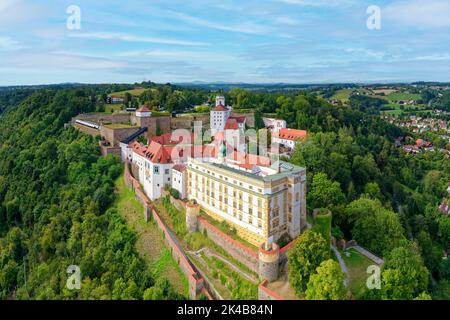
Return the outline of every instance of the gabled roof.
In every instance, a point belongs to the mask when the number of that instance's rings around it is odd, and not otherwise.
[[[226,157],[226,160],[230,160],[231,161],[236,162],[236,164],[242,167],[249,169],[256,165],[257,166],[268,167],[272,164],[270,158],[262,156],[240,152],[238,152],[234,151]]]
[[[278,132],[273,133],[274,137],[286,140],[290,140],[295,141],[305,139],[307,136],[307,131],[287,128],[283,128]]]
[[[143,106],[136,111],[138,112],[151,112],[151,110],[145,106]]]
[[[134,152],[148,159],[154,163],[166,164],[172,162],[171,155],[172,147],[163,146],[160,144],[155,142],[151,142],[147,147],[136,141],[130,145]]]
[[[193,144],[196,136],[194,133],[182,134],[176,134],[168,133],[158,136],[154,136],[150,138],[150,141],[153,141],[163,145],[168,145],[187,144]]]
[[[229,109],[224,106],[220,104],[221,105],[219,105],[214,108],[213,107],[213,111],[229,111],[227,110]]]
[[[154,163],[166,164],[169,163],[178,163],[187,161],[188,156],[199,158],[203,157],[208,158],[216,158],[218,150],[215,145],[195,145],[191,144],[172,146],[165,146],[155,141],[151,141],[149,145],[145,146],[138,142],[135,141],[128,145],[136,153]]]
[[[229,118],[226,122],[224,129],[227,130],[235,130],[239,129],[239,127],[238,123],[235,119],[231,119]]]
[[[230,115],[229,120],[232,119],[236,121],[237,123],[241,124],[246,122],[246,117],[244,116],[231,116]]]
[[[177,171],[180,172],[184,172],[186,170],[186,166],[181,164],[178,164],[174,166],[173,167],[172,169]]]

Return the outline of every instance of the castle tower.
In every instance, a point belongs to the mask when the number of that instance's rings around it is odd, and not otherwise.
[[[199,214],[200,210],[200,206],[191,201],[186,204],[186,226],[189,233],[197,232],[198,228],[198,222],[197,218]]]
[[[135,111],[135,121],[138,126],[143,127],[148,127],[150,123],[151,119],[152,112],[151,111],[148,107],[144,106],[142,106],[142,107]]]
[[[225,103],[226,102],[225,97],[221,95],[222,96],[216,96],[216,106],[222,105],[220,106],[226,106]]]
[[[279,261],[280,253],[279,246],[273,242],[270,246],[263,244],[259,247],[259,257],[258,261],[259,265],[259,276],[264,279],[270,282],[274,281],[278,279],[279,273]]]

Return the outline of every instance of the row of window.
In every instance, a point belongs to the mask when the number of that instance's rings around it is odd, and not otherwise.
[[[254,188],[252,185],[248,185],[244,186],[245,185],[241,182],[234,179],[233,178],[232,183],[241,187],[246,187],[250,190],[254,190]],[[202,177],[201,180],[202,184],[205,184],[205,181],[211,181],[213,188],[214,186],[214,181],[204,177]],[[215,177],[216,176],[214,172],[210,172],[209,170],[201,169],[204,173],[206,173]],[[221,175],[219,175],[219,179],[226,180],[224,181],[229,181],[228,177],[225,177]],[[256,192],[262,193],[264,193],[263,192],[262,188],[258,188]],[[198,175],[195,175],[195,181],[199,183]],[[189,172],[189,179],[192,179],[192,174],[193,173]],[[198,166],[196,166],[195,169],[199,170]],[[219,184],[220,187],[223,184]],[[192,167],[192,164],[189,165]]]

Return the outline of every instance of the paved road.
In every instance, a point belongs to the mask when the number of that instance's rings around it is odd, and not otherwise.
[[[331,246],[331,248],[334,252],[339,262],[341,269],[346,275],[346,279],[344,279],[344,284],[347,288],[348,284],[348,270],[346,265],[340,253],[335,246]]]

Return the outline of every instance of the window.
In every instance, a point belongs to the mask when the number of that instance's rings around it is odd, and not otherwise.
[[[154,166],[154,174],[159,174],[159,166]]]
[[[273,226],[274,228],[278,227],[279,223],[279,219],[277,218],[278,219],[274,219],[273,222]]]
[[[169,169],[165,169],[165,173],[167,176],[170,172],[170,170]]]

